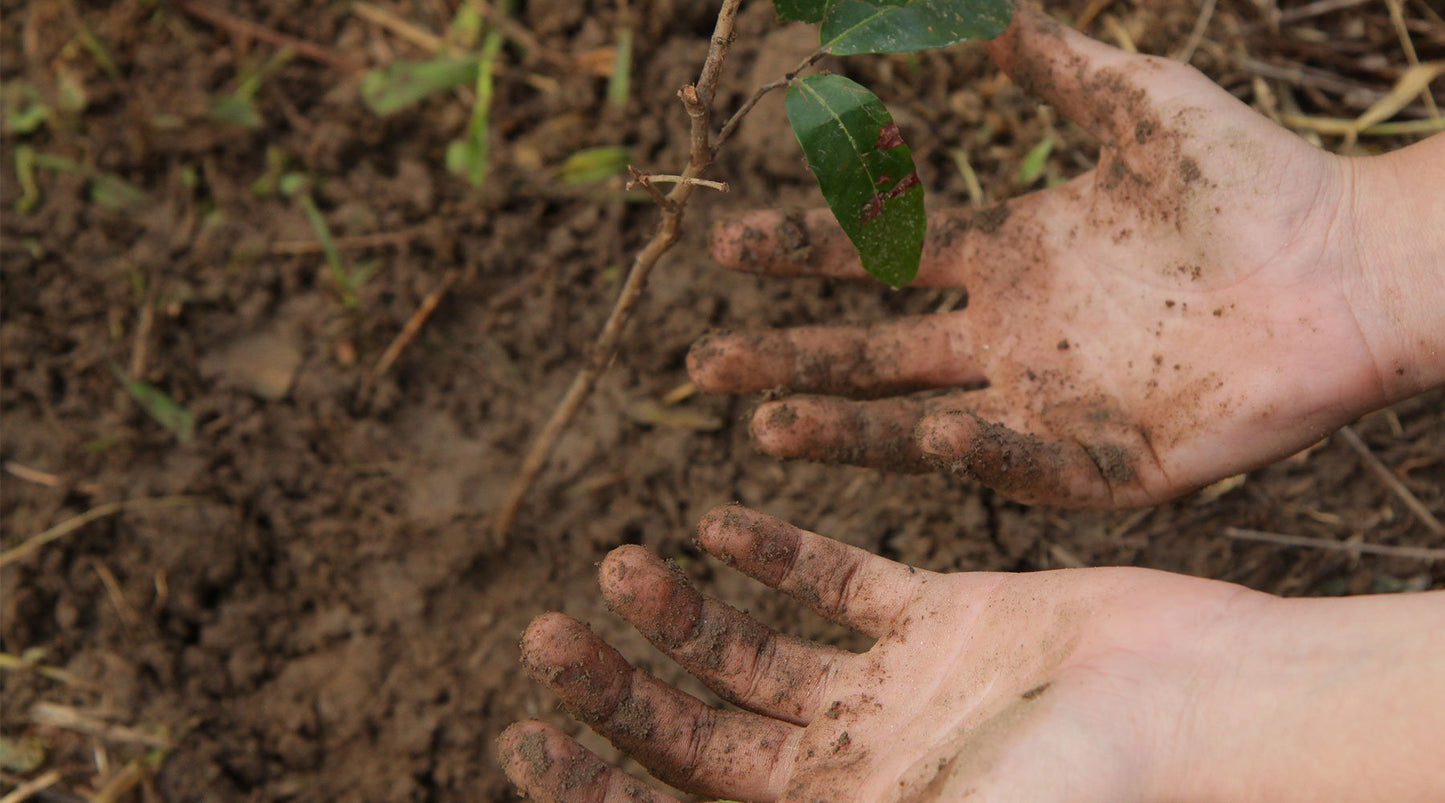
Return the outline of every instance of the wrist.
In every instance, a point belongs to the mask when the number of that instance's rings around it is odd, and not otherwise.
[[[1445,767],[1440,764],[1437,747],[1445,741],[1445,650],[1440,649],[1440,634],[1445,631],[1445,591],[1419,594],[1322,599],[1260,599],[1246,616],[1240,616],[1226,640],[1232,651],[1213,657],[1195,687],[1201,692],[1185,719],[1189,727],[1180,740],[1177,766],[1183,768],[1169,799],[1247,801],[1382,800],[1445,800]]]
[[[1438,135],[1386,155],[1347,160],[1355,175],[1349,205],[1355,245],[1357,271],[1350,298],[1361,330],[1374,356],[1386,404],[1445,385],[1445,190],[1445,134]]]

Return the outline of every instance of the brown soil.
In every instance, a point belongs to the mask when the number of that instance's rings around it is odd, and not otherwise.
[[[531,618],[550,608],[568,612],[668,681],[682,674],[603,607],[593,568],[617,544],[642,544],[673,560],[706,589],[787,630],[856,647],[858,640],[703,559],[690,542],[697,519],[712,506],[735,500],[922,568],[953,570],[1131,564],[1217,577],[1284,594],[1355,593],[1445,586],[1445,564],[1231,541],[1225,527],[1444,548],[1340,438],[1225,486],[1146,512],[1078,513],[1020,506],[956,480],[773,461],[748,443],[749,400],[697,396],[671,406],[660,399],[685,382],[688,345],[710,328],[874,319],[960,303],[952,293],[726,274],[708,262],[706,220],[753,206],[814,207],[819,201],[775,108],[744,125],[716,168],[733,193],[698,197],[685,240],[659,269],[617,361],[564,437],[509,546],[497,549],[485,528],[529,441],[569,383],[619,286],[619,270],[656,221],[652,207],[623,199],[620,181],[580,187],[557,182],[554,168],[581,147],[626,143],[637,165],[670,173],[685,161],[685,120],[673,94],[694,76],[711,30],[712,4],[663,0],[639,6],[632,98],[624,113],[606,108],[606,79],[566,61],[606,65],[618,22],[616,3],[529,0],[518,17],[555,59],[503,54],[493,114],[493,173],[476,192],[442,168],[446,145],[466,128],[469,93],[446,94],[383,120],[359,103],[359,75],[302,53],[274,70],[254,98],[263,123],[254,131],[217,121],[208,110],[278,53],[277,44],[216,27],[169,1],[3,3],[0,50],[6,87],[32,86],[54,111],[41,128],[5,137],[1,348],[4,549],[104,503],[186,494],[180,506],[100,517],[3,570],[2,651],[70,672],[4,671],[0,790],[53,769],[61,779],[38,799],[82,800],[138,761],[134,796],[148,800],[507,800],[513,795],[493,757],[492,740],[510,721],[535,716],[578,730],[519,666],[517,640]],[[1018,160],[1050,130],[1058,140],[1043,181],[1070,176],[1090,166],[1091,146],[989,68],[977,47],[911,57],[852,59],[846,68],[889,100],[936,206],[968,200],[949,148],[964,146],[991,200],[1019,194]],[[1253,82],[1229,57],[1242,49],[1320,59],[1312,44],[1342,38],[1370,58],[1347,81],[1385,90],[1403,62],[1384,10],[1312,20],[1340,37],[1288,39],[1258,25],[1254,3],[1224,1],[1194,62],[1251,101]],[[368,67],[427,55],[413,43],[335,3],[234,0],[211,6]],[[1445,397],[1439,392],[1365,419],[1357,428],[1376,455],[1437,515],[1445,513]],[[719,107],[735,108],[766,63],[796,64],[808,37],[778,32],[767,2],[747,3]],[[351,264],[375,264],[351,308],[342,303],[301,206],[273,190],[277,161],[316,176],[315,196]],[[1195,4],[1165,0],[1112,10],[1145,52],[1169,53],[1189,36]],[[113,187],[75,170],[40,167],[33,209],[16,211],[25,190],[11,155],[20,144],[129,181],[149,197],[118,212],[105,206]],[[149,382],[195,416],[195,439],[182,445],[123,390],[112,367]],[[391,369],[372,383],[370,369],[427,296],[445,285],[447,295]],[[455,3],[393,0],[380,5],[421,30],[446,31]],[[1441,57],[1445,42],[1412,5],[1421,60]],[[1353,116],[1316,86],[1296,93],[1304,111]],[[617,752],[587,736],[606,762]]]

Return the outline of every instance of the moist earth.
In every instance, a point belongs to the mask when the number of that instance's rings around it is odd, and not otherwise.
[[[526,1],[515,15],[543,52],[504,51],[496,78],[490,175],[475,191],[442,166],[471,115],[470,90],[441,95],[384,119],[359,102],[360,66],[431,57],[425,36],[447,32],[454,3],[398,0],[365,18],[346,4],[243,0],[224,3],[5,3],[0,48],[6,99],[0,340],[3,548],[8,549],[91,510],[98,516],[3,569],[0,628],[2,651],[36,666],[0,673],[3,787],[54,769],[61,777],[40,799],[78,801],[133,770],[128,795],[143,800],[513,800],[491,742],[510,721],[536,717],[580,731],[520,667],[516,639],[546,609],[571,613],[657,675],[716,703],[603,606],[594,567],[616,545],[645,544],[714,594],[787,631],[860,649],[867,644],[701,556],[690,540],[706,510],[734,500],[915,566],[935,570],[1026,570],[1105,564],[1139,565],[1223,579],[1282,594],[1332,594],[1445,587],[1445,563],[1230,539],[1229,528],[1437,549],[1445,546],[1338,436],[1294,457],[1159,508],[1103,514],[1023,507],[961,480],[777,461],[753,450],[746,427],[755,399],[681,394],[688,346],[708,329],[875,319],[963,304],[963,293],[724,273],[707,260],[707,221],[754,206],[813,207],[821,203],[777,107],[746,122],[714,170],[732,192],[698,191],[683,241],[658,269],[615,362],[564,437],[506,544],[487,529],[526,448],[580,365],[620,286],[620,269],[656,223],[656,210],[622,191],[622,179],[569,185],[557,168],[581,148],[623,144],[639,168],[674,173],[686,156],[686,120],[674,93],[697,74],[716,4],[668,0],[639,4]],[[833,62],[889,100],[935,206],[972,201],[952,148],[963,148],[990,202],[1091,167],[1093,146],[990,68],[976,46],[940,52]],[[1393,477],[1438,515],[1445,511],[1445,398],[1437,392],[1363,419],[1356,430]],[[746,3],[718,108],[734,109],[758,82],[806,56],[808,37],[778,31],[769,3]],[[1194,62],[1250,101],[1252,82],[1233,67],[1237,53],[1300,53],[1261,22],[1255,4],[1223,0]],[[1145,52],[1169,53],[1188,37],[1198,9],[1184,0],[1114,6],[1092,35],[1122,26]],[[341,294],[301,199],[277,191],[284,172],[303,171],[348,269],[372,271]],[[1384,11],[1358,26],[1335,14],[1316,22],[1403,65]],[[193,418],[187,442],[142,409],[117,376],[145,381]],[[623,109],[608,106],[606,75],[622,23],[636,34],[631,93]],[[260,76],[253,128],[219,119],[215,107]],[[12,101],[23,85],[53,109],[43,125],[21,132]],[[428,299],[439,302],[392,364],[378,370],[384,352]],[[1020,180],[1022,158],[1047,135],[1057,142],[1040,178]],[[1421,60],[1443,57],[1441,37],[1420,36]],[[22,174],[20,147],[53,159]],[[160,499],[168,505],[109,512],[104,506]],[[605,742],[582,735],[608,763],[622,760]],[[1388,73],[1348,79],[1388,90]],[[1326,100],[1316,87],[1298,98],[1313,110]],[[229,23],[195,11],[224,7]]]

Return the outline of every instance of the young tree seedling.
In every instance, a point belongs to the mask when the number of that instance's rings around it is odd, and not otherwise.
[[[886,107],[870,90],[842,76],[824,74],[798,75],[826,55],[912,52],[945,46],[967,39],[990,39],[1003,32],[1012,18],[1012,0],[773,0],[780,19],[812,22],[820,26],[820,47],[788,76],[760,87],[714,135],[711,130],[711,103],[731,44],[740,0],[724,0],[699,80],[679,93],[691,121],[690,158],[671,191],[664,196],[648,175],[634,170],[634,184],[650,192],[664,213],[656,233],[638,254],[612,311],[581,370],[533,444],[492,523],[498,544],[504,544],[527,492],[546,463],[558,439],[616,353],[618,341],[656,262],[678,240],[686,205],[721,146],[760,99],[776,88],[787,87],[786,107],[791,124],[828,205],[858,251],[864,269],[895,289],[914,279],[920,264],[926,224],[922,189],[912,156]]]

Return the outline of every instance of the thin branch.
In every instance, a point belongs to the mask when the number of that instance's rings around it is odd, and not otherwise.
[[[661,208],[669,211],[672,203],[654,184],[648,175],[639,171],[629,163],[628,168],[630,179],[625,188],[630,190],[640,186],[650,195],[654,202]]]
[[[387,372],[399,357],[408,344],[414,339],[426,321],[436,309],[447,292],[460,276],[458,270],[448,270],[434,289],[423,299],[417,310],[405,324],[377,361],[367,382],[373,383]]]
[[[179,7],[189,14],[205,21],[214,26],[236,34],[290,49],[298,55],[333,67],[346,72],[359,72],[364,69],[360,64],[337,54],[318,44],[279,32],[231,14],[208,3],[197,0],[178,0]]]
[[[1440,536],[1445,535],[1445,527],[1433,514],[1378,458],[1351,427],[1346,426],[1341,429],[1339,433],[1350,447],[1356,452],[1378,479],[1398,496],[1408,509],[1435,535]]]
[[[406,20],[386,9],[363,0],[353,3],[352,9],[353,13],[372,23],[387,29],[400,38],[407,41],[431,54],[439,53],[445,46],[445,39]]]
[[[1377,555],[1430,561],[1445,560],[1445,549],[1397,546],[1340,541],[1304,536],[1268,532],[1231,527],[1226,527],[1223,534],[1232,539],[1264,542],[1286,546]]]
[[[700,187],[704,187],[725,193],[730,191],[730,186],[725,182],[666,174],[641,174],[637,180],[649,183],[666,183],[670,184],[687,183]]]
[[[691,180],[700,178],[713,161],[713,150],[709,128],[711,123],[711,105],[716,93],[718,78],[734,37],[735,22],[741,0],[724,0],[697,84],[684,87],[679,93],[691,123],[689,160],[680,181],[667,196],[661,220],[650,241],[638,252],[613,309],[592,348],[587,361],[575,377],[567,393],[535,440],[493,521],[493,532],[499,544],[505,543],[527,493],[546,464],[560,436],[595,386],[597,379],[614,358],[623,332],[645,288],[650,273],[660,259],[680,238],[686,205],[696,187]]]
[[[761,99],[772,91],[785,86],[795,79],[797,75],[821,60],[829,51],[824,48],[815,51],[801,62],[783,78],[762,85],[739,107],[724,125],[715,139],[713,146],[714,154],[734,133],[741,120],[748,115]]]

